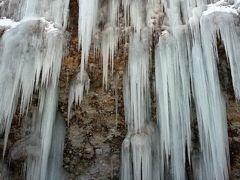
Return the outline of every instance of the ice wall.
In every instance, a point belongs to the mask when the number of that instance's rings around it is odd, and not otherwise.
[[[0,125],[1,133],[5,133],[3,156],[5,153],[8,136],[15,111],[19,108],[21,114],[27,113],[30,108],[33,94],[39,95],[39,104],[33,118],[30,130],[31,134],[16,144],[16,148],[11,151],[11,158],[16,159],[21,156],[26,156],[25,169],[24,175],[26,179],[31,179],[42,180],[49,179],[53,172],[56,177],[60,172],[54,163],[60,163],[57,158],[53,164],[49,159],[51,152],[52,140],[53,127],[57,129],[54,124],[58,102],[58,82],[62,59],[64,54],[65,38],[64,32],[67,26],[68,10],[69,1],[56,0],[52,1],[19,0],[19,1],[6,0],[0,2],[0,32],[0,71],[2,75],[0,78],[0,90],[1,94],[0,99]],[[64,128],[60,129],[63,136],[59,135],[59,148],[52,147],[53,151],[60,157],[62,156],[64,139]],[[52,168],[52,172],[48,174],[48,168]]]
[[[236,98],[240,99],[240,81],[239,48],[240,44],[239,19],[239,0],[129,0],[78,0],[79,10],[78,32],[79,40],[78,47],[81,54],[81,61],[79,73],[70,86],[68,116],[69,119],[73,103],[77,104],[81,102],[84,90],[89,90],[89,78],[87,74],[89,53],[94,48],[100,53],[103,67],[103,85],[107,90],[108,86],[109,69],[114,72],[114,57],[121,36],[125,35],[126,45],[129,37],[128,60],[124,76],[124,98],[125,116],[128,134],[122,145],[122,156],[121,179],[173,179],[180,180],[188,178],[189,173],[193,173],[194,179],[228,179],[229,175],[228,169],[229,161],[225,103],[222,94],[218,76],[217,64],[219,60],[217,49],[217,41],[221,40],[224,45],[231,69],[234,90]],[[65,130],[53,130],[57,104],[57,88],[65,40],[64,33],[67,25],[68,9],[69,0],[46,0],[40,1],[34,0],[0,1],[0,36],[0,131],[5,133],[5,148],[13,116],[17,108],[20,98],[20,110],[21,114],[29,109],[33,93],[39,93],[40,102],[37,116],[41,117],[41,122],[39,126],[41,137],[37,146],[42,147],[38,159],[28,159],[31,167],[25,172],[30,180],[35,173],[41,180],[53,175],[45,168],[50,164],[53,169],[58,169],[60,160],[53,160],[54,154],[63,152],[55,150],[55,146],[51,142],[52,132],[59,134],[59,149],[61,150],[63,139],[59,132]],[[192,110],[196,111],[197,121],[198,142],[192,142],[193,127]],[[152,104],[156,105],[156,119],[151,116]],[[24,150],[26,146],[21,142],[19,146]],[[12,157],[19,156],[12,150]],[[192,172],[186,170],[193,166]]]

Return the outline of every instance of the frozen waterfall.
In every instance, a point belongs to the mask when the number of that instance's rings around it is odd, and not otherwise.
[[[67,112],[69,121],[73,104],[80,104],[83,99],[84,93],[89,91],[90,81],[88,74],[88,59],[92,50],[96,50],[101,53],[100,57],[102,65],[103,83],[104,89],[108,89],[109,76],[113,75],[115,55],[124,39],[124,44],[128,46],[128,59],[124,76],[123,88],[125,119],[128,132],[122,145],[120,179],[125,180],[163,180],[167,179],[180,180],[190,179],[203,180],[229,180],[229,152],[225,101],[221,89],[217,66],[219,60],[217,42],[221,41],[224,46],[230,67],[234,92],[236,99],[240,100],[240,0],[78,0],[79,11],[78,30],[78,49],[81,54],[79,72],[70,84],[68,107]],[[0,131],[4,136],[4,145],[3,156],[5,155],[9,135],[14,114],[19,109],[21,115],[31,113],[31,117],[26,116],[23,122],[22,138],[9,151],[12,161],[26,155],[24,167],[25,180],[43,180],[64,179],[62,164],[65,130],[64,118],[58,113],[58,83],[64,51],[66,44],[66,29],[68,24],[69,0],[0,0]],[[32,101],[34,95],[38,95],[38,106],[33,108]],[[197,131],[198,142],[192,142],[193,131]],[[194,113],[197,119],[192,119]],[[152,107],[154,103],[156,110]],[[155,112],[156,118],[152,116]]]

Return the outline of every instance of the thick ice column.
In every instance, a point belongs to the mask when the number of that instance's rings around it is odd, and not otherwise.
[[[160,151],[161,171],[160,169],[161,179],[164,179],[164,168],[171,168],[173,177],[173,179],[185,179],[185,161],[186,157],[185,154],[187,151],[190,159],[191,138],[190,115],[190,85],[189,81],[190,79],[188,65],[188,48],[189,44],[187,28],[182,27],[182,29],[178,29],[178,33],[175,39],[169,32],[164,32],[160,38],[158,46],[155,52],[155,68],[157,112],[157,119],[160,135]],[[171,160],[168,162],[169,156]],[[177,31],[175,31],[176,36]]]
[[[149,69],[149,51],[148,32],[146,29],[141,35],[137,33],[133,33],[130,38],[129,57],[127,71],[124,78],[124,93],[125,115],[126,121],[128,128],[129,133],[123,143],[122,148],[122,154],[126,157],[122,157],[121,176],[121,180],[130,179],[141,179],[145,180],[152,179],[152,147],[151,149],[152,141],[151,142],[152,134],[152,130],[150,126],[150,104]]]
[[[62,180],[64,179],[63,168],[63,160],[64,146],[65,134],[66,128],[64,119],[62,115],[58,111],[54,124],[52,134],[52,139],[51,150],[49,155],[48,164],[48,169],[47,180],[54,180],[59,179],[57,180]]]
[[[132,163],[131,146],[131,133],[129,133],[125,138],[122,144],[121,153],[121,177],[120,175],[121,180],[132,180],[133,178],[133,170]]]
[[[7,137],[11,124],[13,114],[18,103],[18,99],[21,91],[21,105],[20,107],[21,113],[27,109],[30,103],[33,92],[39,86],[46,86],[50,80],[56,86],[58,80],[63,52],[64,37],[62,32],[57,29],[51,24],[43,19],[31,19],[33,20],[24,21],[5,32],[1,40],[2,49],[1,50],[0,71],[2,75],[0,78],[0,90],[1,94],[0,97],[1,117],[0,119],[1,129],[6,129],[6,135],[5,144],[7,141]]]
[[[144,132],[139,133],[135,133],[129,132],[123,142],[122,147],[121,171],[121,180],[136,180],[138,179],[142,180],[146,180],[153,179],[155,173],[153,170],[154,159],[152,148],[152,141],[153,129],[150,125],[146,125]]]
[[[229,5],[225,2],[220,2],[208,6],[208,9],[204,12],[203,13],[202,19],[204,19],[202,26],[206,27],[208,26],[211,31],[216,34],[219,32],[220,37],[222,40],[225,47],[225,49],[230,65],[233,84],[235,95],[237,99],[240,99],[240,64],[239,62],[240,52],[235,49],[240,49],[240,42],[239,19],[239,15],[238,11],[234,7]]]
[[[50,83],[48,88],[42,92],[41,91],[40,97],[39,112],[41,115],[41,130],[40,128],[41,138],[40,163],[38,168],[40,168],[40,174],[39,179],[41,180],[45,180],[47,176],[48,164],[48,159],[50,154],[52,139],[52,134],[55,118],[56,120],[56,113],[58,101],[58,91],[57,87]]]
[[[124,92],[124,100],[126,112],[126,116],[125,116],[129,131],[137,132],[141,132],[150,119],[150,104],[149,69],[149,54],[147,32],[144,32],[147,34],[143,34],[140,40],[140,34],[134,32],[130,38],[129,57],[127,71],[125,75]]]
[[[63,179],[63,171],[62,167],[63,159],[63,153],[65,133],[65,123],[63,118],[59,112],[55,119],[55,113],[52,111],[56,111],[56,105],[54,98],[54,96],[56,100],[57,94],[55,90],[56,96],[49,95],[43,93],[44,98],[49,98],[49,102],[44,102],[44,108],[43,112],[37,111],[33,112],[32,118],[28,118],[24,121],[23,126],[24,131],[23,138],[16,143],[11,151],[11,158],[14,160],[21,158],[23,156],[27,156],[27,159],[25,163],[25,168],[24,172],[26,180],[37,180],[44,179],[42,180],[57,179]],[[45,127],[46,123],[48,123],[49,127]],[[46,138],[43,140],[40,138],[42,137]],[[45,111],[50,109],[50,112]],[[45,117],[48,117],[45,121]],[[46,93],[50,93],[49,91]],[[45,115],[49,113],[49,115]],[[45,170],[41,169],[44,168]],[[40,174],[45,173],[47,174]]]
[[[152,157],[151,140],[151,136],[148,134],[142,133],[138,133],[140,134],[134,134],[131,138],[132,157],[133,163],[133,179],[149,180],[152,179],[152,172],[153,174],[152,167]]]
[[[62,177],[62,172],[61,168],[63,155],[63,150],[65,130],[64,120],[58,115],[56,120],[56,113],[58,97],[57,87],[56,87],[51,83],[48,88],[41,90],[40,103],[39,107],[31,113],[32,117],[28,116],[23,120],[22,133],[22,139],[16,142],[10,151],[10,155],[11,159],[15,160],[26,156],[26,159],[24,167],[24,175],[27,180],[48,180],[53,176],[58,177]]]
[[[211,180],[218,179],[228,179],[228,154],[229,156],[228,149],[227,131],[226,120],[226,114],[225,103],[221,92],[216,63],[218,59],[216,43],[216,34],[205,20],[203,16],[201,20],[201,29],[199,29],[199,24],[197,18],[190,22],[190,25],[193,37],[191,73],[191,76],[193,84],[193,95],[196,108],[200,143],[200,151],[203,154],[199,154],[200,159],[195,167],[201,167],[198,172],[197,177],[202,180],[206,178]]]

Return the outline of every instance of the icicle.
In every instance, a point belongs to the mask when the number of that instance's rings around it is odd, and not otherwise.
[[[133,162],[133,170],[134,168],[133,175],[134,179],[138,179],[147,180],[152,179],[152,159],[151,142],[151,138],[146,134],[143,133],[134,135],[133,136],[131,139],[132,154]]]
[[[86,63],[87,65],[89,53],[91,44],[92,36],[95,31],[97,19],[98,11],[98,0],[88,0],[90,1],[83,0],[79,0],[79,25],[78,31],[79,41],[78,46],[80,50],[80,46],[81,48],[81,76],[83,77],[84,70]]]
[[[125,26],[128,26],[129,25],[130,17],[129,18],[130,14],[130,5],[132,0],[122,0],[122,4],[124,13]]]
[[[144,2],[141,0],[132,0],[130,7],[130,11],[131,23],[132,27],[136,30],[137,33],[140,33],[140,31],[145,25],[145,16],[144,16],[146,12],[145,11],[146,9],[144,7]]]
[[[139,179],[146,180],[153,179],[153,174],[154,172],[152,168],[153,163],[152,146],[152,142],[153,128],[151,125],[147,125],[144,130],[144,132],[133,134],[135,133],[128,133],[124,141],[123,142],[122,146],[121,177],[122,180],[126,180]]]
[[[152,179],[153,176],[152,171],[152,160],[151,137],[152,133],[151,128],[148,127],[150,122],[150,101],[149,78],[149,65],[148,44],[149,46],[148,37],[148,31],[144,30],[141,35],[137,33],[133,33],[130,38],[129,55],[129,59],[128,64],[127,71],[124,78],[124,101],[126,117],[126,121],[128,128],[129,134],[124,141],[122,147],[122,152],[126,157],[122,159],[121,179],[140,179],[145,180]]]
[[[119,12],[120,4],[120,0],[110,0],[109,5],[110,7],[108,17],[110,18],[110,22],[111,26],[115,27],[119,19]]]
[[[109,61],[111,62],[111,66],[112,72],[113,74],[114,60],[114,54],[118,41],[118,29],[115,28],[111,26],[109,28],[108,25],[102,33],[102,46],[103,68],[103,84],[106,90],[107,88],[108,90],[108,75]]]
[[[149,78],[149,57],[148,53],[149,53],[148,45],[147,32],[144,32],[147,34],[143,34],[141,38],[140,35],[141,34],[133,33],[130,40],[129,53],[129,57],[127,70],[127,74],[125,74],[124,93],[124,99],[126,114],[125,116],[129,131],[139,132],[146,124],[150,119],[150,101]]]
[[[121,161],[121,180],[131,180],[133,179],[132,175],[133,171],[132,163],[131,148],[131,134],[127,134],[127,135],[122,144],[122,148]]]
[[[75,102],[75,106],[76,105],[80,104],[83,98],[83,94],[85,90],[87,94],[88,93],[90,85],[90,80],[88,75],[86,71],[85,70],[82,78],[80,72],[76,75],[75,79],[71,82],[70,87],[69,93],[68,106],[68,120],[70,119],[71,109],[74,102]]]
[[[24,18],[35,17],[45,17],[48,21],[52,21],[53,22],[64,29],[66,28],[67,24],[68,12],[69,0],[53,0],[55,1],[49,0],[42,0],[41,2],[37,0],[18,0],[18,2],[15,1],[17,0],[8,0],[10,1],[6,2],[5,7],[1,13],[0,14],[3,18],[4,16],[13,18],[18,21]]]
[[[48,160],[50,153],[53,127],[56,116],[57,105],[58,99],[58,92],[57,88],[54,84],[50,83],[50,84],[46,91],[45,92],[43,91],[40,95],[40,99],[39,112],[41,115],[41,120],[42,118],[41,125],[41,144],[40,157],[41,163],[36,167],[40,168],[39,175],[39,179],[41,180],[45,180],[47,176],[48,164]]]
[[[199,155],[200,159],[195,166],[201,167],[197,175],[199,180],[207,178],[212,180],[217,179],[228,179],[228,142],[227,138],[226,115],[226,111],[224,101],[221,93],[216,64],[217,58],[218,60],[216,42],[216,33],[213,31],[212,26],[207,23],[207,18],[201,18],[201,29],[199,29],[199,24],[197,20],[192,21],[190,25],[193,36],[192,57],[192,65],[191,76],[193,84],[193,94],[196,107],[200,142],[200,149],[203,155]]]
[[[63,52],[64,39],[62,31],[57,30],[54,26],[43,19],[33,19],[31,20],[23,21],[13,28],[6,31],[1,39],[2,50],[0,64],[1,64],[0,71],[3,75],[0,78],[0,105],[1,109],[0,112],[1,116],[0,119],[1,129],[6,129],[5,134],[6,134],[5,145],[6,147],[7,138],[11,124],[13,113],[14,113],[18,102],[18,98],[21,91],[21,105],[20,109],[21,113],[26,109],[28,109],[34,89],[38,89],[41,74],[41,85],[46,85],[50,80],[56,86],[58,80]]]
[[[61,172],[60,170],[63,153],[64,134],[65,130],[64,124],[64,120],[57,116],[61,119],[54,120],[56,119],[56,113],[58,97],[57,87],[50,83],[49,87],[41,91],[39,108],[32,113],[32,117],[27,117],[23,122],[22,139],[17,142],[10,151],[11,159],[18,159],[24,156],[27,156],[24,173],[27,180],[45,180],[49,179],[54,174],[55,177],[61,177]],[[53,171],[48,173],[49,169]],[[53,137],[54,138],[53,145],[52,142]],[[54,163],[52,160],[54,157]],[[51,154],[51,152],[55,154]]]
[[[190,109],[189,105],[190,97],[190,85],[189,81],[190,79],[188,71],[188,48],[187,30],[183,28],[178,30],[178,34],[177,39],[174,38],[166,31],[159,41],[159,46],[156,50],[155,64],[156,68],[155,70],[157,103],[157,121],[159,126],[160,136],[160,151],[161,169],[160,173],[164,180],[164,168],[169,167],[168,159],[171,154],[171,167],[173,176],[172,179],[185,179],[185,152],[188,151],[188,158],[190,158],[191,139],[190,116]],[[185,150],[185,145],[188,148]]]
[[[208,9],[204,12],[203,13],[203,17],[201,18],[205,18],[206,23],[208,23],[211,28],[212,33],[217,33],[219,30],[221,38],[222,39],[225,46],[226,53],[229,59],[230,64],[234,90],[236,98],[240,100],[240,64],[239,62],[240,52],[235,50],[240,48],[240,41],[238,19],[238,12],[233,6],[229,6],[226,2],[219,2],[208,6]]]
[[[64,179],[63,170],[63,166],[62,168],[63,162],[64,143],[65,135],[65,131],[66,127],[65,126],[65,122],[63,117],[58,111],[53,128],[52,137],[52,141],[51,150],[48,161],[48,174],[46,179],[49,180],[54,180],[59,179],[57,180],[62,180]]]
[[[21,133],[21,139],[15,143],[14,143],[13,147],[9,150],[10,158],[12,160],[16,160],[21,158],[22,157],[27,156],[28,158],[31,156],[39,156],[39,149],[41,148],[40,141],[40,130],[41,118],[39,121],[39,115],[36,109],[31,113],[29,112],[27,116],[23,119]]]

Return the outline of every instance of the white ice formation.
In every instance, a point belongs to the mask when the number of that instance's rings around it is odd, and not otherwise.
[[[21,114],[28,112],[34,92],[39,94],[39,106],[34,115],[32,122],[32,129],[33,133],[28,137],[24,138],[12,152],[12,158],[17,158],[22,152],[27,156],[25,164],[25,178],[31,180],[40,180],[53,179],[58,176],[63,177],[60,173],[64,172],[60,169],[62,164],[58,158],[63,157],[63,148],[65,127],[54,126],[58,101],[58,82],[62,60],[64,52],[65,38],[64,32],[67,26],[68,10],[69,1],[47,0],[42,1],[32,0],[4,0],[0,2],[0,13],[1,17],[0,22],[0,32],[2,32],[0,42],[0,71],[2,75],[0,78],[0,125],[1,133],[5,134],[3,155],[5,153],[8,136],[15,111],[19,106]],[[52,137],[57,136],[58,144],[52,143]],[[50,168],[53,172],[48,172]],[[61,130],[61,135],[58,134]]]
[[[217,42],[221,41],[224,46],[231,70],[232,82],[236,99],[240,100],[240,23],[239,19],[240,7],[240,0],[78,0],[79,9],[78,34],[79,40],[78,47],[81,54],[81,69],[71,84],[69,95],[68,119],[70,116],[72,105],[81,103],[84,91],[89,89],[89,78],[87,74],[89,54],[92,49],[102,53],[103,85],[107,90],[108,86],[109,67],[114,72],[114,58],[122,36],[129,40],[128,60],[124,77],[124,96],[125,116],[128,133],[122,145],[121,180],[152,180],[166,179],[183,180],[192,177],[198,180],[224,180],[229,179],[229,158],[225,100],[222,94],[217,66],[219,62]],[[41,1],[33,0],[0,0],[0,131],[5,133],[5,149],[13,117],[20,99],[20,113],[28,111],[34,93],[39,93],[39,107],[34,116],[36,120],[41,122],[41,126],[36,122],[34,128],[39,128],[40,137],[34,132],[30,138],[20,143],[18,147],[27,152],[26,179],[33,179],[32,174],[36,180],[53,179],[62,172],[60,167],[61,159],[57,159],[57,154],[62,155],[63,137],[59,131],[65,131],[61,123],[54,125],[57,105],[57,88],[65,40],[64,35],[67,25],[69,0],[45,0]],[[152,105],[156,106],[156,121],[152,116]],[[12,159],[16,158],[20,155],[12,149]],[[32,139],[39,139],[39,143],[32,146]],[[46,167],[57,170],[55,174],[50,173]],[[32,153],[35,147],[42,149],[36,154]],[[57,144],[51,141],[54,136],[59,138]],[[197,142],[193,142],[193,135],[197,131]]]

